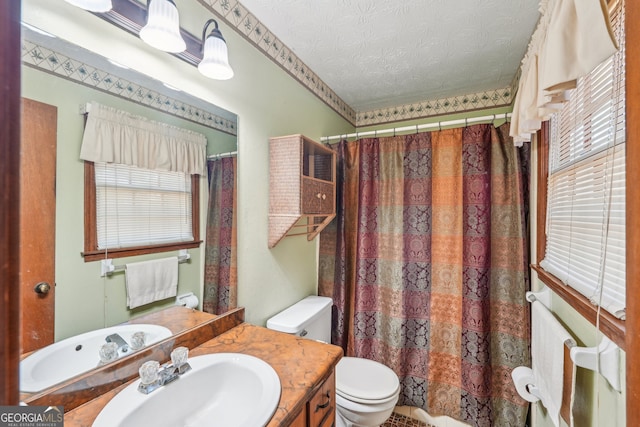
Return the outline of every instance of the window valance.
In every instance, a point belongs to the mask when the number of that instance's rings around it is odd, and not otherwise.
[[[153,170],[173,171],[188,174],[206,175],[206,137],[199,133],[151,120],[93,102],[91,101],[83,138],[80,156],[82,160],[130,165]]]
[[[519,86],[514,105],[510,134],[517,145],[530,140],[533,133],[540,129],[542,122],[548,119],[550,115],[560,110],[570,95],[567,91],[575,88],[577,79],[589,73],[597,66],[616,52],[617,45],[611,26],[606,0],[587,1],[583,0],[541,0],[539,9],[541,16],[522,62]]]

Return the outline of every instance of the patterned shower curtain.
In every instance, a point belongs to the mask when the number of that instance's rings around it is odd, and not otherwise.
[[[237,301],[236,202],[236,157],[231,157],[208,161],[209,183],[209,199],[206,229],[203,311],[218,315],[237,306]]]
[[[334,298],[333,343],[342,346],[348,355],[376,360],[392,368],[400,376],[402,391],[398,404],[420,407],[433,415],[446,415],[476,426],[525,426],[527,403],[517,395],[509,374],[514,367],[529,364],[529,308],[524,298],[529,286],[527,259],[527,207],[528,147],[516,149],[508,135],[508,123],[497,129],[488,124],[420,134],[344,142],[337,144],[338,163],[337,218],[321,233],[319,280],[319,293]]]

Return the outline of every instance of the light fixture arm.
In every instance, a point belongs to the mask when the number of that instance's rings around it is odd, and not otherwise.
[[[228,57],[228,51],[226,42],[221,33],[218,26],[218,22],[214,19],[208,19],[204,26],[202,37],[202,59],[198,66],[199,71],[207,77],[220,80],[225,80],[233,77],[233,71],[229,64]],[[214,27],[207,36],[207,32],[212,23]]]
[[[201,51],[204,51],[205,42],[207,37],[207,30],[211,23],[215,24],[215,28],[211,31],[210,35],[219,38],[224,41],[226,42],[219,29],[217,21],[215,19],[211,18],[211,19],[207,20],[204,26],[203,31],[202,38]]]

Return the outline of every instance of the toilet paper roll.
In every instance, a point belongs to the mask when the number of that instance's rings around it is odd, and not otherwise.
[[[538,402],[540,399],[534,395],[529,392],[527,386],[535,386],[534,377],[533,371],[528,367],[523,366],[519,366],[514,369],[511,374],[516,390],[521,397],[529,402]]]
[[[185,306],[193,309],[198,307],[199,300],[198,299],[195,295],[190,295],[192,296],[187,297],[182,300],[183,301]]]

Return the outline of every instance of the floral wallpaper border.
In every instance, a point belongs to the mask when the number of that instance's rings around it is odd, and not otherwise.
[[[205,110],[175,99],[156,91],[87,64],[63,54],[24,39],[22,47],[22,64],[119,97],[172,115],[187,120],[233,135],[237,135],[237,124],[233,121],[216,115]]]
[[[512,104],[515,86],[466,95],[432,100],[363,112],[357,112],[344,101],[307,66],[254,15],[236,0],[197,0],[203,5],[286,71],[354,126],[358,127],[423,118],[453,113],[459,113],[481,109],[501,107]]]
[[[511,86],[505,88],[465,95],[426,101],[383,109],[379,109],[357,113],[357,126],[360,127],[436,116],[455,113],[507,106],[511,104],[513,91]]]

